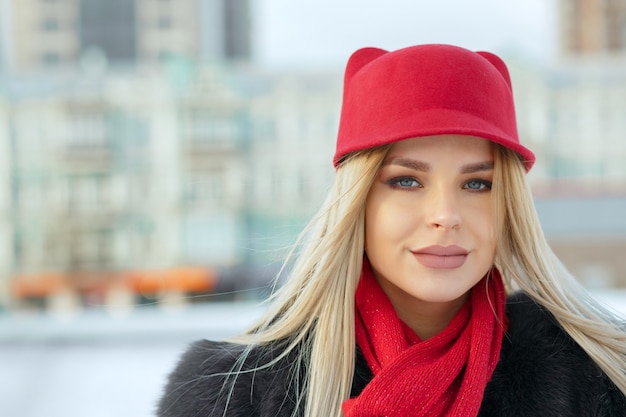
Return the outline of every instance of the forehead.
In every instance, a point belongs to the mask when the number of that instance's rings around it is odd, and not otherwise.
[[[428,136],[408,139],[396,142],[391,146],[388,155],[393,156],[393,155],[409,153],[422,153],[432,151],[441,151],[465,154],[473,154],[485,157],[492,155],[492,146],[491,142],[483,138],[473,136],[459,135],[437,135],[435,136]]]

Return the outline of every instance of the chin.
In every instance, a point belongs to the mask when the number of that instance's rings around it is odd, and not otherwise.
[[[466,285],[463,283],[456,280],[452,280],[443,282],[440,280],[429,280],[429,282],[424,282],[418,287],[413,289],[413,291],[408,291],[409,294],[418,300],[430,303],[450,303],[466,297],[469,293],[473,285],[469,283]]]
[[[467,291],[463,292],[435,291],[419,295],[417,298],[424,302],[436,304],[440,304],[451,303],[465,298],[469,292]]]

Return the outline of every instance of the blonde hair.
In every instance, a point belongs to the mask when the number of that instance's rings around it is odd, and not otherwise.
[[[305,405],[305,416],[341,416],[341,403],[349,397],[353,379],[355,356],[354,313],[354,296],[363,261],[365,200],[390,145],[351,154],[338,168],[333,187],[323,207],[302,234],[290,256],[297,258],[287,280],[272,296],[266,314],[246,333],[230,340],[247,345],[245,356],[254,346],[284,341],[286,347],[279,357],[257,369],[269,366],[293,352],[297,355],[292,382],[298,405]],[[505,279],[509,293],[518,287],[551,312],[570,336],[579,344],[626,395],[626,332],[618,324],[618,319],[592,299],[580,285],[572,278],[554,255],[544,237],[526,180],[524,168],[516,153],[494,144],[494,185],[492,193],[499,232],[499,238],[495,263]],[[307,370],[303,385],[298,385],[303,368]]]
[[[623,320],[598,302],[576,281],[552,251],[543,233],[535,208],[523,166],[515,152],[501,146],[494,146],[494,161],[495,167],[492,193],[495,200],[496,220],[500,230],[495,263],[509,284],[510,292],[514,283],[534,300],[549,310],[562,327],[582,348],[626,396],[626,330]]]
[[[305,401],[305,416],[341,416],[341,404],[350,394],[354,370],[355,352],[354,319],[354,296],[363,261],[365,200],[389,146],[359,152],[344,160],[338,168],[332,190],[319,212],[304,230],[289,258],[295,257],[297,249],[299,254],[287,280],[271,298],[268,311],[247,333],[231,340],[240,343],[255,345],[287,340],[288,345],[283,353],[268,366],[287,355],[297,347],[297,364],[305,364],[308,371],[303,386],[296,386],[297,403]],[[294,372],[293,383],[298,384],[298,374]]]

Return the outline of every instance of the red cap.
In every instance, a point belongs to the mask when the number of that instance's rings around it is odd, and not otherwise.
[[[446,134],[457,134],[481,137],[509,148],[518,153],[528,172],[535,162],[534,154],[519,143],[510,77],[505,63],[497,56],[488,52],[474,52],[456,46],[436,44],[414,46],[391,52],[376,48],[365,48],[358,50],[350,57],[345,72],[343,101],[335,156],[333,162],[335,166],[349,153],[410,138]]]

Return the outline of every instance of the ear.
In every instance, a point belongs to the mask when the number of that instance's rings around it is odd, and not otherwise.
[[[476,53],[480,55],[489,61],[501,74],[507,83],[510,89],[512,88],[512,85],[509,72],[505,63],[497,56],[491,53],[487,52],[480,51]]]
[[[360,49],[354,52],[349,59],[345,70],[344,83],[351,79],[354,75],[366,65],[384,54],[388,53],[388,51],[382,49],[369,47]]]

